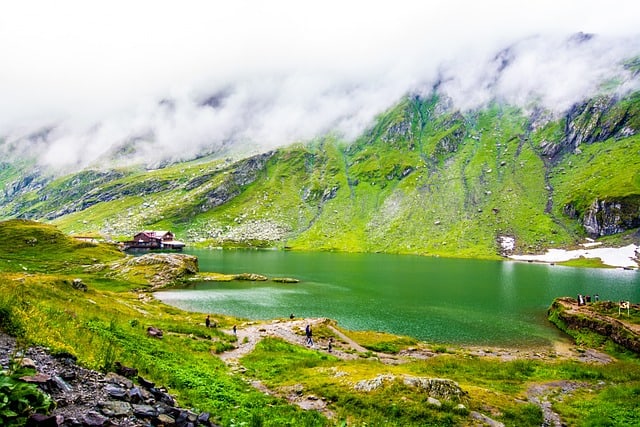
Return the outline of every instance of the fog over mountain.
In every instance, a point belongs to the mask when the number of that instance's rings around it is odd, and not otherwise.
[[[150,166],[211,153],[222,155],[252,153],[332,133],[351,141],[380,113],[409,93],[430,93],[435,87],[459,109],[474,109],[494,99],[528,108],[534,101],[558,114],[603,88],[603,84],[615,81],[620,93],[638,88],[639,79],[623,62],[640,54],[639,6],[633,1],[604,2],[596,1],[531,2],[483,1],[305,2],[283,1],[242,1],[219,5],[214,2],[133,2],[31,1],[0,5],[0,152],[4,158],[35,157],[41,165],[67,171],[112,159],[120,163],[142,162]]]

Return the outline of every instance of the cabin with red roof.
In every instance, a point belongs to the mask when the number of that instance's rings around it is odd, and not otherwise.
[[[125,246],[125,250],[130,249],[166,249],[181,250],[185,245],[184,243],[175,239],[175,235],[170,231],[141,231],[134,235],[132,240],[124,243]]]

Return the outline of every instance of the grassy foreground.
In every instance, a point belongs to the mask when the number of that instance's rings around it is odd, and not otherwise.
[[[141,375],[167,387],[183,406],[211,412],[219,424],[226,426],[408,426],[479,425],[473,414],[482,414],[510,426],[540,426],[543,422],[543,412],[535,402],[531,389],[546,389],[555,411],[568,426],[640,425],[640,361],[634,356],[621,353],[609,364],[584,363],[547,352],[541,357],[481,357],[469,349],[431,348],[414,340],[385,334],[343,331],[350,338],[368,349],[348,361],[319,350],[305,348],[277,338],[264,338],[251,353],[238,360],[243,369],[231,369],[217,355],[237,345],[235,336],[222,332],[235,324],[242,326],[242,319],[215,316],[220,328],[206,329],[202,314],[185,312],[154,301],[145,291],[144,273],[136,272],[114,274],[109,268],[94,268],[123,258],[122,254],[110,247],[79,242],[69,238],[53,227],[33,222],[12,220],[0,223],[0,232],[6,242],[0,249],[0,329],[17,337],[24,346],[36,344],[46,346],[53,352],[68,352],[77,356],[80,364],[99,370],[109,370],[116,360],[139,369]],[[442,399],[439,406],[430,401],[427,393],[402,381],[407,376],[423,378],[446,378],[457,382],[465,394],[457,399]],[[285,397],[293,393],[316,397],[326,403],[326,411],[305,410],[289,403]],[[432,352],[434,356],[423,359],[406,359],[397,353],[410,347]],[[382,375],[390,379],[371,391],[360,391],[355,384],[373,380]],[[149,325],[164,330],[164,338],[160,340],[145,335]],[[258,379],[271,393],[260,392],[248,383]],[[84,291],[73,286],[74,279],[80,279],[89,288]],[[387,352],[386,360],[395,360],[399,363],[385,363],[375,352]],[[571,391],[563,392],[555,384],[572,384]],[[318,338],[331,334],[329,330],[317,329]]]

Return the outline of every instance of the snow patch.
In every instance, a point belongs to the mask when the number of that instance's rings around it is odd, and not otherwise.
[[[638,268],[638,245],[631,244],[627,246],[616,248],[594,248],[590,247],[585,249],[570,250],[552,249],[541,255],[513,255],[508,257],[515,260],[545,262],[561,262],[582,257],[589,258],[600,258],[604,264],[615,267],[632,268]]]

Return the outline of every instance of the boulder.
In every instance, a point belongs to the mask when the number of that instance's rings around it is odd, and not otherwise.
[[[252,281],[266,281],[269,279],[265,276],[253,273],[242,273],[234,276],[235,280]]]
[[[160,338],[164,337],[163,336],[163,331],[158,328],[151,326],[147,328],[147,335],[151,337]]]

